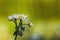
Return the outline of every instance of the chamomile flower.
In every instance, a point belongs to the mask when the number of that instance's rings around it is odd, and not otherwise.
[[[8,19],[11,20],[14,18],[11,16],[9,16]]]
[[[27,16],[23,14],[18,14],[18,19],[23,19],[24,20]]]
[[[21,14],[19,14],[18,17],[20,19],[24,19],[24,16]]]
[[[14,14],[13,17],[14,19],[18,19],[18,15],[16,14]]]
[[[29,22],[28,15],[20,14],[14,14],[13,16],[9,16],[9,20],[16,19],[18,20],[21,19],[25,21],[27,24]]]

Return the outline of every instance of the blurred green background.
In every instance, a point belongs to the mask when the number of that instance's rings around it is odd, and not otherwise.
[[[52,39],[54,35],[57,35],[59,38],[60,34],[60,29],[59,31],[60,27],[60,0],[0,0],[0,40],[14,40],[14,38],[13,34],[15,30],[15,24],[12,22],[8,21],[8,16],[15,14],[24,14],[29,15],[29,18],[33,24],[33,27],[29,28],[28,27],[23,36],[24,37],[18,37],[18,40],[29,40],[29,37],[34,34],[37,34],[42,35],[46,37],[46,39],[50,39],[52,36]]]

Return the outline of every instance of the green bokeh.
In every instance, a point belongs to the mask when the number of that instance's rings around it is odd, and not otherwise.
[[[13,22],[10,22],[8,21],[8,17],[9,15],[13,15],[13,14],[25,14],[30,16],[28,16],[33,24],[33,27],[27,30],[25,34],[24,37],[21,38],[21,40],[28,39],[29,36],[32,35],[33,33],[36,33],[36,32],[40,34],[40,33],[42,33],[47,36],[46,37],[50,37],[50,35],[53,35],[54,33],[56,33],[56,27],[55,26],[57,25],[58,26],[60,25],[60,0],[0,0],[0,27],[4,26],[4,25],[6,25],[7,29],[9,29],[7,30],[8,32],[9,37],[5,39],[5,40],[7,40],[7,39],[10,38],[10,35],[12,38],[13,39],[13,33],[15,29],[14,28],[15,28],[15,26]],[[4,40],[3,37],[2,38],[0,38],[1,40]],[[49,32],[51,32],[50,34]],[[23,39],[23,38],[25,38]],[[58,28],[58,27],[57,27]],[[9,30],[9,31],[8,30]],[[1,34],[0,34],[1,35]],[[10,39],[9,40],[10,40]]]

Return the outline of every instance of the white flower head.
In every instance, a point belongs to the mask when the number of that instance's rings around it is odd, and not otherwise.
[[[9,20],[15,19],[19,20],[17,19],[21,19],[28,23],[29,22],[28,15],[20,14],[14,14],[13,16],[9,16]]]
[[[14,14],[13,17],[14,19],[18,19],[18,15],[16,14]]]
[[[14,18],[11,16],[9,16],[8,19],[11,20]]]
[[[22,14],[18,15],[19,20],[20,19],[23,19],[23,21],[26,17],[27,19],[27,16],[23,14]]]

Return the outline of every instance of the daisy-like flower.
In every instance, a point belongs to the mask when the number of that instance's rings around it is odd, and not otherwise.
[[[29,22],[28,15],[21,14],[20,17],[20,19],[22,19],[26,22],[28,23]]]
[[[24,19],[23,20],[27,18],[27,16],[23,14],[18,14],[18,18],[20,19]]]
[[[19,20],[17,19],[21,19],[25,21],[26,23],[30,22],[28,18],[28,15],[20,14],[14,14],[13,16],[9,16],[8,19],[10,20],[15,19]]]
[[[14,17],[10,16],[9,15],[8,20],[12,20],[13,18]]]
[[[16,14],[14,14],[13,17],[14,19],[18,19],[18,15]]]
[[[23,19],[24,18],[22,14],[18,14],[18,19]]]

